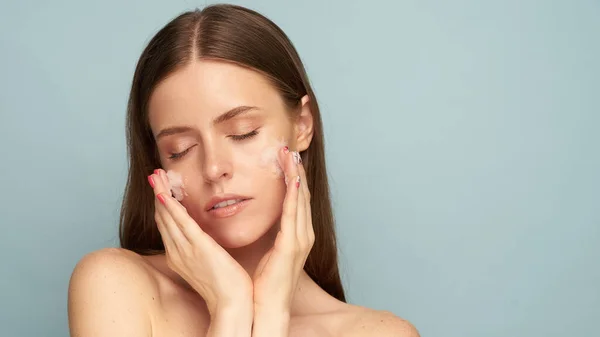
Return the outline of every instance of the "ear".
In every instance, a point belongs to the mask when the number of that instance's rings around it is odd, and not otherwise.
[[[309,147],[313,136],[313,116],[310,107],[309,95],[306,95],[301,98],[301,110],[298,116],[295,121],[296,145],[296,149],[299,153],[305,150]]]

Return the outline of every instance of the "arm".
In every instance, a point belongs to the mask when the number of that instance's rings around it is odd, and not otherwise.
[[[164,244],[166,249],[166,257],[168,266],[184,279],[205,301],[210,317],[210,323],[207,334],[208,337],[250,337],[251,333],[253,315],[252,304],[252,281],[247,273],[239,263],[211,237],[203,231],[196,221],[189,215],[186,208],[171,196],[171,187],[165,171],[158,168],[154,173],[147,178],[156,196],[155,205],[155,219]]]
[[[304,264],[311,250],[315,240],[315,236],[311,218],[310,197],[305,171],[301,164],[299,152],[290,152],[286,145],[278,154],[279,165],[284,169],[287,189],[283,204],[280,229],[275,239],[273,246],[263,257],[256,268],[253,279],[254,283],[254,325],[252,331],[252,337],[288,337],[291,316],[290,311],[300,276],[303,272]]]
[[[225,308],[217,309],[215,313],[211,315],[211,322],[206,337],[250,337],[253,323],[252,303],[245,304],[239,303],[235,306]]]
[[[134,260],[123,251],[115,249],[105,249],[86,255],[76,266],[70,280],[68,299],[68,312],[70,333],[71,337],[117,337],[121,336],[136,337],[144,337],[151,336],[151,328],[148,310],[143,297],[149,288],[149,283],[145,284],[141,268]]]
[[[256,308],[254,314],[254,324],[252,330],[252,337],[261,337],[265,336],[272,337],[288,337],[289,335],[290,314],[284,310],[263,310],[259,308]]]

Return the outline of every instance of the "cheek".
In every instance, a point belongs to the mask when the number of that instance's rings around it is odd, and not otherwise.
[[[284,180],[284,173],[279,163],[278,157],[283,148],[288,143],[282,138],[272,137],[256,146],[236,155],[236,160],[239,160],[237,167],[241,168],[240,172],[248,184],[247,192],[256,195],[262,200],[261,207],[268,209],[277,209],[277,205],[281,206],[285,195],[286,187]]]
[[[265,214],[269,219],[274,220],[281,215],[282,207],[286,192],[286,185],[284,181],[284,173],[282,168],[279,163],[278,157],[280,152],[287,144],[283,139],[271,141],[269,145],[262,148],[256,160],[256,164],[255,169],[256,175],[260,175],[260,178],[255,185],[256,191],[259,191],[263,200],[262,206],[265,211]],[[260,181],[260,185],[257,184]]]
[[[257,205],[259,213],[254,214],[259,218],[264,220],[264,223],[272,225],[281,215],[283,202],[284,202],[286,191],[286,185],[283,178],[279,175],[275,175],[273,171],[257,168],[254,175],[255,179],[253,178],[251,190],[259,203]],[[276,179],[277,176],[281,178]]]
[[[281,178],[283,175],[283,171],[279,163],[278,158],[279,152],[283,150],[281,149],[288,144],[283,138],[277,140],[273,140],[261,148],[259,153],[256,159],[256,165],[257,167],[270,173],[273,178]]]
[[[247,147],[241,147],[233,153],[235,171],[233,175],[240,174],[246,178],[250,178],[251,180],[260,179],[264,177],[274,180],[282,179],[284,175],[278,160],[279,153],[287,143],[283,137],[266,137],[260,141]]]

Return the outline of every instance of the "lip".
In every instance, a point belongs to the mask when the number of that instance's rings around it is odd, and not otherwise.
[[[209,215],[215,218],[225,218],[233,216],[237,214],[243,210],[251,201],[251,199],[244,199],[244,200],[235,204],[222,207],[215,209],[210,209],[208,212]]]
[[[245,200],[243,202],[249,201],[245,199],[252,199],[250,198],[242,195],[232,194],[219,194],[221,195],[216,195],[211,198],[208,201],[204,207],[204,210],[208,212],[210,211],[214,211],[213,207],[217,204],[224,201],[229,200],[234,200],[241,199]],[[236,206],[234,205],[228,205],[230,206],[220,207],[222,208],[226,208],[232,206]]]

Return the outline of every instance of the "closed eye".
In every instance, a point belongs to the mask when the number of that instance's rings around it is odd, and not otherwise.
[[[194,145],[181,152],[175,153],[170,153],[170,156],[167,158],[174,160],[179,159],[188,153],[195,145]]]
[[[258,133],[258,129],[256,129],[248,133],[240,135],[231,135],[227,137],[229,137],[235,141],[240,141],[248,139],[257,135]]]
[[[235,141],[241,141],[249,139],[259,134],[258,129],[256,129],[248,133],[240,135],[231,135],[227,136],[229,137]],[[195,145],[194,145],[181,152],[175,153],[170,153],[169,157],[168,158],[172,160],[176,160],[181,158],[187,154]]]

